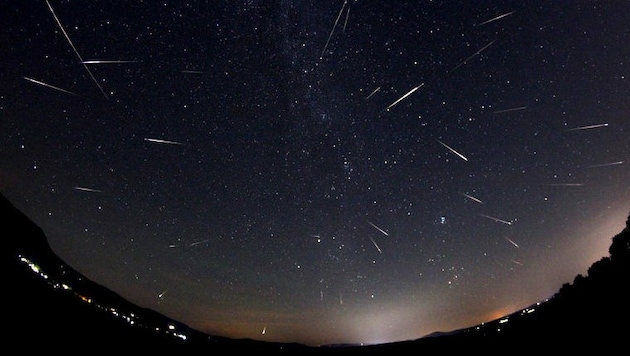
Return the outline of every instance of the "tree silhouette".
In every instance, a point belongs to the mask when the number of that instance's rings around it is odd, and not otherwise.
[[[630,258],[630,214],[626,221],[626,225],[624,229],[619,233],[613,237],[611,246],[609,248],[609,252],[611,259],[615,262],[621,263],[627,265]]]

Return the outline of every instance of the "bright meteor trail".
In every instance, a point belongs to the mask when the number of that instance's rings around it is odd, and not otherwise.
[[[387,236],[389,236],[389,234],[385,231],[376,225],[369,221],[368,222],[369,224],[376,229],[382,233]]]
[[[518,248],[521,247],[512,240],[507,237],[504,237],[506,240],[516,247]]]
[[[475,25],[476,26],[481,26],[489,23],[500,19],[511,15],[516,12],[515,11],[511,11],[511,12],[506,13],[495,17],[480,23]]]
[[[48,0],[45,1],[56,22],[78,58],[81,62],[88,73],[90,77],[100,90],[107,100],[109,98],[90,70],[83,60],[81,56],[71,40],[53,9]]]
[[[100,190],[89,188],[77,186],[75,186],[74,189],[77,190],[88,192],[95,192],[99,193],[103,191]]]
[[[80,63],[85,64],[120,64],[131,63],[135,63],[135,61],[115,60],[87,60]]]
[[[481,200],[477,198],[472,196],[465,193],[459,193],[462,195],[465,197],[466,197],[478,203],[483,204],[483,200],[482,202]]]
[[[595,168],[611,166],[624,164],[623,163],[623,161],[616,161],[618,162],[613,162],[601,164],[599,164],[588,166],[590,168]]]
[[[373,96],[373,95],[381,89],[381,87],[378,87],[375,89],[365,98],[366,100]]]
[[[320,58],[323,58],[325,52],[327,48],[334,31],[338,23],[344,9],[347,4],[347,0],[346,2],[345,0],[340,10],[332,29],[331,30],[326,42],[326,43],[321,53]]]
[[[148,138],[144,138],[144,140],[149,142],[156,143],[166,144],[177,145],[182,145],[182,143],[174,141],[163,140],[161,139]]]
[[[378,252],[382,254],[382,251],[373,238],[369,237],[371,241],[375,247],[378,251]]]
[[[485,217],[492,220],[508,225],[512,225],[512,222],[504,220],[491,216],[483,214],[480,214],[480,216]]]
[[[573,128],[565,130],[566,131],[575,131],[591,129],[597,128],[606,127],[610,124],[607,123],[603,123],[605,124],[598,124],[583,126]]]
[[[466,161],[468,161],[468,159],[464,156],[446,144],[439,140],[437,140],[439,143],[461,158]]]
[[[399,103],[399,102],[403,100],[409,96],[424,85],[424,83],[421,84],[415,87],[408,92],[404,95],[395,101],[386,108],[388,110],[392,107]]]
[[[37,84],[63,92],[73,95],[78,95],[75,93],[58,87],[39,81],[31,78],[25,77],[23,77],[24,79]]]

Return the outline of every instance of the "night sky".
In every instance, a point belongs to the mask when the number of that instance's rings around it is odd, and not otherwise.
[[[54,251],[78,271],[129,300],[214,335],[317,345],[333,343],[379,343],[419,338],[435,331],[448,331],[492,320],[547,298],[607,253],[613,236],[622,230],[630,208],[630,1],[261,1],[82,1],[41,0],[5,2],[1,7],[0,86],[0,191],[44,230]]]

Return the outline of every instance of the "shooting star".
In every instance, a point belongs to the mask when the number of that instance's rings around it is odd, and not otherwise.
[[[109,98],[90,70],[88,66],[85,64],[83,59],[77,50],[64,28],[51,5],[49,1],[47,0],[45,1],[56,22],[67,40],[75,53],[93,81],[97,86],[105,97],[105,98],[109,100]]]
[[[476,27],[484,25],[492,22],[503,18],[511,15],[515,13],[517,11],[512,11],[495,17],[480,23],[475,25]]]
[[[471,59],[478,55],[485,50],[495,42],[497,41],[495,39],[484,46],[469,57],[465,59],[465,60],[461,62],[449,71],[446,73],[449,73],[455,70],[463,65]]]
[[[261,332],[262,335],[265,335],[266,333],[266,326],[264,326]]]
[[[161,299],[163,298],[167,291],[167,290],[162,291],[164,292],[159,293],[158,298]]]
[[[469,195],[465,193],[459,193],[462,195],[465,197],[466,197],[478,203],[483,204],[483,203],[484,202],[479,199],[473,196]]]
[[[183,145],[183,143],[178,142],[159,139],[149,138],[144,138],[144,140],[149,142],[156,143],[166,144],[177,145]]]
[[[504,220],[498,218],[483,214],[479,214],[480,216],[485,217],[492,220],[496,222],[499,222],[508,225],[512,225],[512,222]]]
[[[81,63],[92,79],[92,80],[101,91],[105,97],[105,99],[109,100],[109,98],[105,92],[92,73],[92,72],[84,62],[83,64],[83,59],[70,39],[70,37],[59,20],[49,1],[46,0],[46,5],[48,5],[48,8],[53,15],[57,24],[63,33],[70,46],[81,62]]]
[[[189,246],[193,246],[200,245],[201,244],[209,241],[209,239],[205,239],[205,240],[193,242],[189,244]]]
[[[345,33],[348,20],[350,12],[350,6],[348,6],[348,8],[345,19],[342,32]]]
[[[512,240],[507,237],[504,237],[505,239],[513,245],[518,248],[519,248],[521,247]]]
[[[365,99],[368,100],[370,98],[377,92],[382,88],[380,86],[378,87],[371,92]]]
[[[524,264],[518,261],[513,259],[512,260],[511,258],[511,262],[512,262],[514,263],[522,266]]]
[[[378,252],[382,254],[382,252],[380,248],[377,244],[373,238],[369,237],[369,238],[375,247],[378,251]]]
[[[369,221],[367,221],[370,225],[382,233],[387,236],[389,236],[389,234],[385,231],[376,225]]]
[[[136,63],[136,61],[115,60],[86,60],[81,62],[83,64],[119,64],[132,63]]]
[[[544,185],[553,186],[560,186],[575,187],[582,186],[585,184],[581,183],[550,183]]]
[[[415,87],[402,96],[387,107],[386,110],[390,110],[390,108],[394,106],[400,102],[405,99],[413,93],[424,85],[424,83],[421,83],[421,84]]]
[[[28,77],[23,77],[24,79],[37,84],[40,85],[60,91],[66,93],[77,96],[77,94],[73,92],[54,86]]]
[[[498,114],[511,112],[524,110],[527,109],[527,106],[520,106],[522,107],[516,107],[502,110],[498,110],[491,113],[493,114]]]
[[[439,140],[437,140],[439,143],[461,158],[466,161],[468,161],[468,159],[464,156],[452,148],[441,141]]]
[[[332,29],[331,30],[325,45],[321,53],[320,58],[320,59],[323,58],[325,52],[328,46],[330,40],[336,27],[344,9],[347,4],[347,0],[345,0],[342,6],[336,19]]]
[[[618,162],[613,162],[601,164],[593,165],[587,167],[589,168],[593,168],[604,167],[616,165],[620,165],[623,164],[623,161],[616,161]]]
[[[603,124],[598,124],[583,126],[573,128],[565,130],[566,131],[575,131],[591,129],[605,127],[609,126],[608,122]]]
[[[201,74],[205,73],[203,71],[191,70],[182,70],[179,72],[189,74]]]
[[[89,188],[77,186],[76,186],[72,188],[76,190],[88,192],[101,193],[102,191],[100,190]]]

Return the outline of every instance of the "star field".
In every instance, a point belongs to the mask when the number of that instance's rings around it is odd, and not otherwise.
[[[0,190],[44,230],[54,251],[81,273],[139,305],[156,310],[201,331],[222,336],[318,345],[336,343],[379,343],[419,338],[435,331],[448,331],[495,319],[549,297],[607,253],[612,236],[622,229],[630,207],[630,100],[629,2],[529,2],[357,1],[90,1],[42,0],[3,5],[2,64],[0,102]]]

